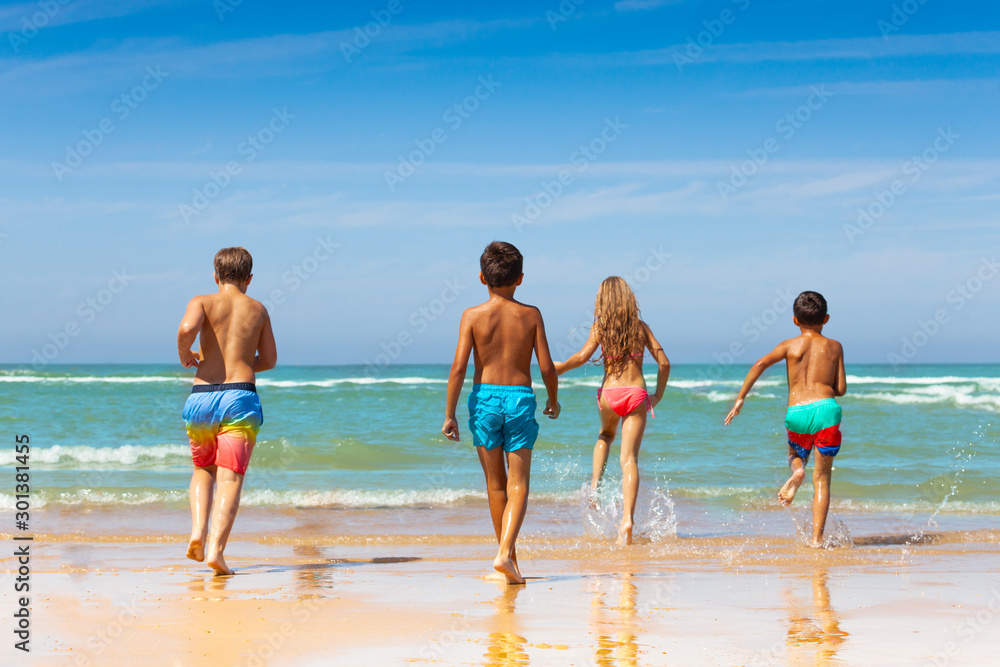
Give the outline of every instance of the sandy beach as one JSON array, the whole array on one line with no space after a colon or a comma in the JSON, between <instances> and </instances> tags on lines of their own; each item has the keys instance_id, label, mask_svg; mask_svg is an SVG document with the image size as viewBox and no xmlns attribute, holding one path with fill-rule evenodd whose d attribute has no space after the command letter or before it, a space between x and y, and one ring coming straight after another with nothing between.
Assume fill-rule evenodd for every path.
<instances>
[{"instance_id":1,"label":"sandy beach","mask_svg":"<svg viewBox=\"0 0 1000 667\"><path fill-rule=\"evenodd\" d=\"M203 566L183 558L186 535L176 529L184 517L130 516L123 531L121 511L84 512L73 530L35 536L32 548L32 652L26 658L5 645L3 664L64 665L659 665L989 665L1000 648L995 622L1000 612L1000 577L996 570L1000 532L983 530L900 535L854 535L855 547L813 552L794 537L681 536L664 542L623 548L579 535L548 538L529 532L518 546L528 585L516 588L483 578L495 549L490 539L463 529L474 514L440 516L443 534L417 535L404 530L361 533L361 529L386 512L302 510L245 512L244 526L272 525L274 532L241 532L226 553L237 575L213 578ZM49 523L65 527L72 518L52 512ZM13 577L13 558L0 559L5 578ZM528 521L545 527L544 505ZM4 587L4 609L12 609L8 585ZM771 512L775 525L784 521L783 512ZM405 515L392 520L401 526L411 522Z\"/></svg>"}]
</instances>

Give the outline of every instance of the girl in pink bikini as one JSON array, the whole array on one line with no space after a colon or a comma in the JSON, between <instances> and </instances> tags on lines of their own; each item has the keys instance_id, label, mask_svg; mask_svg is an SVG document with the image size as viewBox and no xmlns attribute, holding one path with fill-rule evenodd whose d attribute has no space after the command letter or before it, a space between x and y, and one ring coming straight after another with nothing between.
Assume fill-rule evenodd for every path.
<instances>
[{"instance_id":1,"label":"girl in pink bikini","mask_svg":"<svg viewBox=\"0 0 1000 667\"><path fill-rule=\"evenodd\" d=\"M582 349L564 362L554 364L559 375L583 365L601 348L601 355L595 362L604 364L604 379L597 393L601 430L593 453L592 489L596 490L605 469L611 445L621 420L622 430L620 461L623 478L624 515L619 528L619 542L631 545L639 479L637 460L648 412L653 416L653 408L662 398L669 375L669 360L647 324L641 320L635 295L624 279L613 276L604 280L599 287L595 303L594 324ZM642 371L644 352L647 348L658 366L656 393L648 394Z\"/></svg>"}]
</instances>

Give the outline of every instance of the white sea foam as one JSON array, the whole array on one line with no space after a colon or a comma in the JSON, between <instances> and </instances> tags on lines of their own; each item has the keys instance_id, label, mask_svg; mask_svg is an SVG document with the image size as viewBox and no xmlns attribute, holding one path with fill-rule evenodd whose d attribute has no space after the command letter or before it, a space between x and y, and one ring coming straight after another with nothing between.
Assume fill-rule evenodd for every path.
<instances>
[{"instance_id":1,"label":"white sea foam","mask_svg":"<svg viewBox=\"0 0 1000 667\"><path fill-rule=\"evenodd\" d=\"M354 377L347 378L333 378L318 380L275 380L257 378L256 385L262 387L269 387L288 388L314 386L327 388L345 384L358 385L390 384L413 385L438 384L445 384L449 381L445 379L414 377L386 378Z\"/></svg>"},{"instance_id":2,"label":"white sea foam","mask_svg":"<svg viewBox=\"0 0 1000 667\"><path fill-rule=\"evenodd\" d=\"M185 383L191 383L190 377L172 376L49 376L27 375L0 375L0 382L17 383L110 383L122 384L180 382Z\"/></svg>"},{"instance_id":3,"label":"white sea foam","mask_svg":"<svg viewBox=\"0 0 1000 667\"><path fill-rule=\"evenodd\" d=\"M84 465L122 465L131 466L141 462L160 463L177 458L177 462L190 461L190 447L182 445L162 444L151 446L125 445L117 447L65 446L57 445L50 447L33 447L30 451L30 460L32 464L63 465L75 466ZM0 450L0 465L13 465L17 455L12 448Z\"/></svg>"}]
</instances>

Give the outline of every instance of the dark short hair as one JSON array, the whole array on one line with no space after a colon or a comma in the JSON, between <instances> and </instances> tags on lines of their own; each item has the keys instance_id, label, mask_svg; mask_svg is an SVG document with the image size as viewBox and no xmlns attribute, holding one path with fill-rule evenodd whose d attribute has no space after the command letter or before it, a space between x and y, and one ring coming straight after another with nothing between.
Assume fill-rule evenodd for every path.
<instances>
[{"instance_id":1,"label":"dark short hair","mask_svg":"<svg viewBox=\"0 0 1000 667\"><path fill-rule=\"evenodd\" d=\"M825 318L827 314L827 302L825 298L817 292L809 291L803 291L796 299L794 303L793 310L794 315L800 324L813 326L823 324Z\"/></svg>"},{"instance_id":2,"label":"dark short hair","mask_svg":"<svg viewBox=\"0 0 1000 667\"><path fill-rule=\"evenodd\" d=\"M235 284L241 284L249 281L252 271L253 262L251 255L245 248L239 247L222 248L214 257L214 270L218 277L220 284L230 283Z\"/></svg>"},{"instance_id":3,"label":"dark short hair","mask_svg":"<svg viewBox=\"0 0 1000 667\"><path fill-rule=\"evenodd\" d=\"M523 257L516 247L507 242L494 241L487 246L481 256L480 262L481 270L486 282L489 287L504 287L514 285L523 272Z\"/></svg>"}]
</instances>

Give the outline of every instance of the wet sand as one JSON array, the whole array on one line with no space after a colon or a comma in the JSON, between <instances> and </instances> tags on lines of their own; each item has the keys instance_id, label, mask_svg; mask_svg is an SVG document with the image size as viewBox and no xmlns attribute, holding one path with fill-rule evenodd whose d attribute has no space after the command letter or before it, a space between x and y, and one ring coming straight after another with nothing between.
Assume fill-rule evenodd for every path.
<instances>
[{"instance_id":1,"label":"wet sand","mask_svg":"<svg viewBox=\"0 0 1000 667\"><path fill-rule=\"evenodd\" d=\"M855 547L813 552L789 536L686 536L625 548L578 536L525 536L518 551L528 585L513 588L484 578L495 550L489 539L463 530L425 536L411 530L365 534L353 529L334 535L328 522L361 527L363 520L340 513L287 512L290 525L233 537L226 557L238 575L214 578L203 566L183 558L186 535L171 531L177 516L159 524L117 512L80 518L81 530L36 536L32 549L32 652L27 658L7 643L0 652L2 664L73 665L670 665L991 665L1000 649L1000 531L926 533L921 539L891 534L855 535ZM4 622L12 625L12 557L1 558ZM440 524L465 529L465 519ZM427 510L424 530L436 522ZM157 524L163 532L139 529Z\"/></svg>"}]
</instances>

